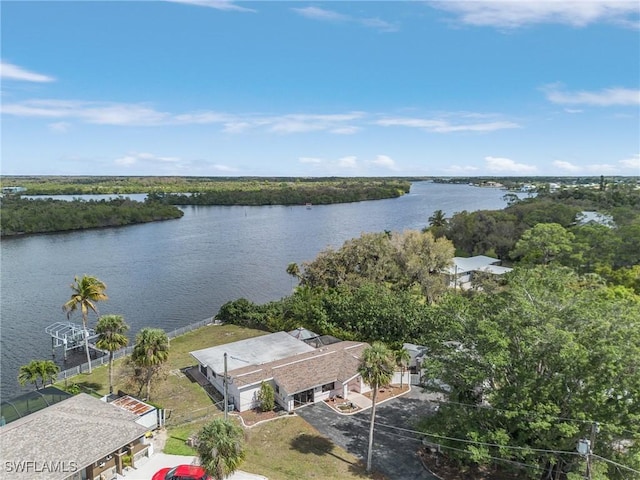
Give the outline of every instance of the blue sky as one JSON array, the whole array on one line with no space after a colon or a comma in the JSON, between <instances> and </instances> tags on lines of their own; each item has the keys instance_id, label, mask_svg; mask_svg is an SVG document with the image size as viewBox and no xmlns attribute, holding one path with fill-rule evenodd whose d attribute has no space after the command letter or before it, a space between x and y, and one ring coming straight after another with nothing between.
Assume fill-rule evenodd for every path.
<instances>
[{"instance_id":1,"label":"blue sky","mask_svg":"<svg viewBox=\"0 0 640 480\"><path fill-rule=\"evenodd\" d=\"M640 175L640 3L605 0L561 1L422 1L236 2L216 0L146 1L1 1L1 77L2 140L0 172L4 175L59 175L330 176Z\"/></svg>"}]
</instances>

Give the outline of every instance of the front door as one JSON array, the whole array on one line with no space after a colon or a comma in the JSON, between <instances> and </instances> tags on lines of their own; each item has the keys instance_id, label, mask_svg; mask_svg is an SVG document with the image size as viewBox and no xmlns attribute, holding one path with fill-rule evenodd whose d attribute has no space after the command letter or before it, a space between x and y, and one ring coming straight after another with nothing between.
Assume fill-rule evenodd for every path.
<instances>
[{"instance_id":1,"label":"front door","mask_svg":"<svg viewBox=\"0 0 640 480\"><path fill-rule=\"evenodd\" d=\"M294 394L294 408L302 406L306 404L314 402L314 392L313 388L308 390Z\"/></svg>"}]
</instances>

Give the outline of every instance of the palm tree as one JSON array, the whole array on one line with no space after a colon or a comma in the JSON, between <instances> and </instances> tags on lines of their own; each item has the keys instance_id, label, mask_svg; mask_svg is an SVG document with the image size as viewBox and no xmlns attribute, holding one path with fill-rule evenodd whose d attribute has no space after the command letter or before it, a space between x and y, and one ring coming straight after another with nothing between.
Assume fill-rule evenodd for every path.
<instances>
[{"instance_id":1,"label":"palm tree","mask_svg":"<svg viewBox=\"0 0 640 480\"><path fill-rule=\"evenodd\" d=\"M101 281L93 276L84 275L82 278L74 277L74 283L70 285L73 292L70 299L64 304L62 308L67 314L68 319L76 310L80 309L82 316L84 330L85 346L87 360L89 367L89 374L92 371L89 350L88 328L87 326L89 310L93 311L97 316L98 312L94 302L107 300L108 296L104 292L106 285Z\"/></svg>"},{"instance_id":2,"label":"palm tree","mask_svg":"<svg viewBox=\"0 0 640 480\"><path fill-rule=\"evenodd\" d=\"M432 215L428 218L429 224L430 226L435 227L442 227L446 225L447 221L444 212L440 209L434 211Z\"/></svg>"},{"instance_id":3,"label":"palm tree","mask_svg":"<svg viewBox=\"0 0 640 480\"><path fill-rule=\"evenodd\" d=\"M150 398L151 381L153 376L159 371L168 358L169 352L169 340L167 335L162 329L150 328L147 327L142 329L136 336L136 342L132 354L132 360L135 366L144 370L144 376L146 387L146 400Z\"/></svg>"},{"instance_id":4,"label":"palm tree","mask_svg":"<svg viewBox=\"0 0 640 480\"><path fill-rule=\"evenodd\" d=\"M372 390L372 401L368 449L366 472L371 472L373 439L376 405L376 398L379 387L386 385L391 381L394 370L394 361L392 351L384 344L380 342L374 342L371 346L364 349L358 371L362 378L362 380L370 386Z\"/></svg>"},{"instance_id":5,"label":"palm tree","mask_svg":"<svg viewBox=\"0 0 640 480\"><path fill-rule=\"evenodd\" d=\"M245 458L244 435L242 428L232 421L219 418L218 417L202 428L198 435L198 444L197 448L200 464L205 469L206 473L216 480L223 480L236 471Z\"/></svg>"},{"instance_id":6,"label":"palm tree","mask_svg":"<svg viewBox=\"0 0 640 480\"><path fill-rule=\"evenodd\" d=\"M396 365L400 367L401 375L401 381L400 386L402 390L403 387L403 380L405 371L411 359L411 355L407 349L403 347L394 351L394 354Z\"/></svg>"},{"instance_id":7,"label":"palm tree","mask_svg":"<svg viewBox=\"0 0 640 480\"><path fill-rule=\"evenodd\" d=\"M125 334L129 327L125 322L122 316L118 315L105 315L99 318L96 328L96 332L100 335L95 345L101 349L109 351L109 393L113 394L113 381L112 376L114 352L128 345L128 339Z\"/></svg>"},{"instance_id":8,"label":"palm tree","mask_svg":"<svg viewBox=\"0 0 640 480\"><path fill-rule=\"evenodd\" d=\"M38 390L39 388L38 381L42 380L42 387L44 387L47 382L56 380L59 372L59 367L51 360L33 360L28 364L20 367L18 377L18 382L22 385L28 382L33 383Z\"/></svg>"},{"instance_id":9,"label":"palm tree","mask_svg":"<svg viewBox=\"0 0 640 480\"><path fill-rule=\"evenodd\" d=\"M37 363L40 362L37 360L33 360L27 364L20 367L17 379L20 385L24 386L27 383L33 383L38 390L38 381L40 377L39 375Z\"/></svg>"}]
</instances>

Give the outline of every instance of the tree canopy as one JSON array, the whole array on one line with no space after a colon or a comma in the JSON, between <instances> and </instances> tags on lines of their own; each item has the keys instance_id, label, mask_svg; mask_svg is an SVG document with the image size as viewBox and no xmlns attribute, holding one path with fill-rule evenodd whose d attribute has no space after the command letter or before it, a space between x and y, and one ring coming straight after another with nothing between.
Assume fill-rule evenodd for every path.
<instances>
[{"instance_id":1,"label":"tree canopy","mask_svg":"<svg viewBox=\"0 0 640 480\"><path fill-rule=\"evenodd\" d=\"M640 298L624 288L605 286L595 278L579 276L566 268L537 267L532 269L517 269L509 275L506 289L496 294L459 297L457 308L442 309L449 325L448 334L432 341L428 365L428 378L437 380L433 385L445 385L449 400L442 404L436 416L424 420L423 431L440 436L432 440L449 448L448 455L464 463L472 462L487 463L494 457L536 466L526 474L531 478L540 478L540 471L564 474L580 470L583 464L574 452L579 438L588 438L592 422L598 422L601 426L594 452L604 458L638 464L640 457L631 453L640 447ZM610 465L606 468L611 478L627 478ZM442 436L461 440L441 440Z\"/></svg>"}]
</instances>

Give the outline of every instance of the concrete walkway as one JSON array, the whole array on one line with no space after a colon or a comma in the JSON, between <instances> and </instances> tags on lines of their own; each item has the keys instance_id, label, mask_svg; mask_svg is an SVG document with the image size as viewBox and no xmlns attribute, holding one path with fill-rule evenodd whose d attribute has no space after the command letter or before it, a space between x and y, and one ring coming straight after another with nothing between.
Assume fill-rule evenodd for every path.
<instances>
[{"instance_id":1,"label":"concrete walkway","mask_svg":"<svg viewBox=\"0 0 640 480\"><path fill-rule=\"evenodd\" d=\"M154 474L160 469L168 467L174 467L183 464L197 464L197 458L193 456L170 455L160 452L154 454L147 460L142 463L135 469L129 469L124 476L118 478L126 480L151 480ZM267 477L242 471L237 471L227 478L229 480L268 480Z\"/></svg>"},{"instance_id":2,"label":"concrete walkway","mask_svg":"<svg viewBox=\"0 0 640 480\"><path fill-rule=\"evenodd\" d=\"M372 405L372 400L367 397L359 393L352 391L348 392L348 400L350 401L358 407L363 410L370 408Z\"/></svg>"}]
</instances>

